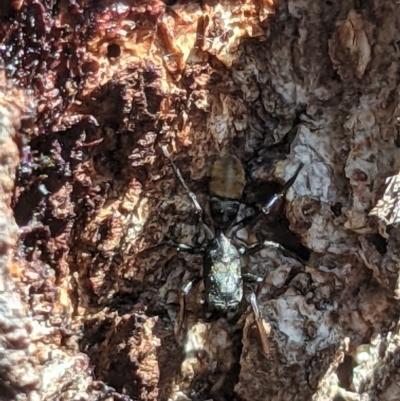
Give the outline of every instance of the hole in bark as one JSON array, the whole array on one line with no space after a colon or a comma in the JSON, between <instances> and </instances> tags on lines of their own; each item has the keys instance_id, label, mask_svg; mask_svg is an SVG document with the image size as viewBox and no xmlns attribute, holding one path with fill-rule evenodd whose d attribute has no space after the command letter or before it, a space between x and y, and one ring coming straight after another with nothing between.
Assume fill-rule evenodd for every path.
<instances>
[{"instance_id":1,"label":"hole in bark","mask_svg":"<svg viewBox=\"0 0 400 401\"><path fill-rule=\"evenodd\" d=\"M352 376L353 372L352 371L354 362L353 357L349 355L345 355L343 362L338 366L337 373L338 378L341 386L345 388L346 390L350 390L352 382Z\"/></svg>"},{"instance_id":2,"label":"hole in bark","mask_svg":"<svg viewBox=\"0 0 400 401\"><path fill-rule=\"evenodd\" d=\"M337 217L339 217L341 214L342 203L338 202L335 203L335 204L330 207L333 214Z\"/></svg>"},{"instance_id":3,"label":"hole in bark","mask_svg":"<svg viewBox=\"0 0 400 401\"><path fill-rule=\"evenodd\" d=\"M372 234L366 236L367 240L373 244L377 250L381 255L385 255L387 251L387 242L385 238L378 234Z\"/></svg>"},{"instance_id":4,"label":"hole in bark","mask_svg":"<svg viewBox=\"0 0 400 401\"><path fill-rule=\"evenodd\" d=\"M109 44L107 48L107 57L110 58L116 58L120 56L121 52L120 46L116 44Z\"/></svg>"}]
</instances>

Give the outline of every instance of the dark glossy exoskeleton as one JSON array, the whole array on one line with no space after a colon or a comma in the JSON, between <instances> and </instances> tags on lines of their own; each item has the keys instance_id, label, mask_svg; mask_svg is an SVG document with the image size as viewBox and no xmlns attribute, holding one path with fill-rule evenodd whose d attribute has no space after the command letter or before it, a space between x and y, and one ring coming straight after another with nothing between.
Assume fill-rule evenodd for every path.
<instances>
[{"instance_id":1,"label":"dark glossy exoskeleton","mask_svg":"<svg viewBox=\"0 0 400 401\"><path fill-rule=\"evenodd\" d=\"M180 172L172 160L165 146L162 146L163 153L169 160L176 176L191 200L203 226L209 242L206 247L194 247L168 240L168 245L175 247L179 250L203 255L204 267L205 294L207 302L210 308L223 313L235 311L243 298L243 279L256 282L261 280L249 274L242 274L242 256L256 252L265 247L270 247L288 252L280 244L270 241L264 241L248 247L242 247L236 246L230 237L233 232L243 227L250 221L254 220L261 214L268 214L279 199L281 199L296 179L303 165L299 166L292 178L287 182L281 192L274 195L266 204L258 214L237 222L236 221L240 205L240 201L245 185L245 175L243 167L240 161L236 156L228 154L222 156L216 160L211 170L209 187L210 197L210 209L214 227L210 228L202 218L203 211L194 193L190 191L183 179ZM255 314L259 317L255 297L251 297L251 303ZM194 282L190 282L182 288L184 294L188 294ZM180 332L181 321L178 330Z\"/></svg>"}]
</instances>

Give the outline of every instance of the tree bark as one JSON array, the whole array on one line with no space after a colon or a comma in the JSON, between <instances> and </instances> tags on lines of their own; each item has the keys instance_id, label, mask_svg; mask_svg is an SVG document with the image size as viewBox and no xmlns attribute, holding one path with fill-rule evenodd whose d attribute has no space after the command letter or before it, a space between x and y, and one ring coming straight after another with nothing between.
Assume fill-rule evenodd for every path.
<instances>
[{"instance_id":1,"label":"tree bark","mask_svg":"<svg viewBox=\"0 0 400 401\"><path fill-rule=\"evenodd\" d=\"M375 400L386 401L400 399L398 350L399 336L399 228L398 176L400 168L399 109L400 4L393 1L298 1L250 0L160 1L12 0L0 10L0 57L3 63L0 84L0 220L2 224L0 292L0 400L211 400ZM290 252L267 248L244 259L244 271L264 278L261 284L244 284L245 300L236 321L212 314L204 301L204 282L194 285L184 301L184 322L180 335L175 335L183 303L180 289L185 282L202 276L202 255L179 252L165 244L170 240L195 247L205 245L207 234L159 145L164 145L203 209L205 222L213 227L208 205L210 167L221 154L234 153L244 166L246 181L239 218L258 212L303 163L303 168L277 209L242 228L232 240L246 246L265 240L277 241ZM255 291L261 315L257 323L248 302L250 291Z\"/></svg>"}]
</instances>

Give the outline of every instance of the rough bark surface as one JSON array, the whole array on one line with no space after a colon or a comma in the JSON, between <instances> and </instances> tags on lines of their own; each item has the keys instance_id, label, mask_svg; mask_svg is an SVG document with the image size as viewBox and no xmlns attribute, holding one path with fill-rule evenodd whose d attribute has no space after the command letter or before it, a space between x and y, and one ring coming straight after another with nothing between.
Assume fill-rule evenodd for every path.
<instances>
[{"instance_id":1,"label":"rough bark surface","mask_svg":"<svg viewBox=\"0 0 400 401\"><path fill-rule=\"evenodd\" d=\"M400 119L400 5L391 0L350 1L244 0L165 1L13 0L0 8L0 261L0 400L161 400L388 401L400 399L399 356L400 238L399 221ZM245 270L265 278L259 285L245 285L246 299L250 289L256 292L262 318L262 331L248 307L236 323L211 315L204 302L204 286L201 281L187 296L184 329L176 336L181 284L202 274L202 258L165 246L167 238L194 246L206 238L188 198L161 151L160 144L166 145L187 183L205 209L208 223L208 180L210 167L219 154L234 153L244 165L247 183L239 216L259 210L303 162L304 166L278 211L239 231L236 240L247 246L264 239L276 240L299 258L268 248L245 259Z\"/></svg>"}]
</instances>

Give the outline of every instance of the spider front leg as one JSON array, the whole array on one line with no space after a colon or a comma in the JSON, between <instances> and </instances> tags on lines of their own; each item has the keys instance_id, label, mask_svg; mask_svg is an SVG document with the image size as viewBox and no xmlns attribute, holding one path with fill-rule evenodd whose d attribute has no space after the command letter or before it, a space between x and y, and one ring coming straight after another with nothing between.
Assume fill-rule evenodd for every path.
<instances>
[{"instance_id":1,"label":"spider front leg","mask_svg":"<svg viewBox=\"0 0 400 401\"><path fill-rule=\"evenodd\" d=\"M230 235L233 236L240 230L246 226L253 223L259 219L263 214L267 215L270 214L273 209L276 205L285 195L291 186L292 186L304 165L305 164L301 163L300 164L295 173L285 184L281 191L273 195L263 207L260 211L244 218L233 225L231 230Z\"/></svg>"},{"instance_id":2,"label":"spider front leg","mask_svg":"<svg viewBox=\"0 0 400 401\"><path fill-rule=\"evenodd\" d=\"M305 164L301 163L300 164L295 173L285 184L282 190L274 195L272 197L265 205L266 206L262 207L262 212L267 215L268 215L276 204L283 198L291 186L292 186L304 165Z\"/></svg>"},{"instance_id":3,"label":"spider front leg","mask_svg":"<svg viewBox=\"0 0 400 401\"><path fill-rule=\"evenodd\" d=\"M194 206L195 212L198 215L204 229L209 239L213 238L213 234L211 230L203 220L203 216L204 212L200 204L197 199L196 195L191 191L185 182L180 171L173 161L165 145L164 144L161 148L165 157L168 159L172 167L176 177L184 189L189 198Z\"/></svg>"},{"instance_id":4,"label":"spider front leg","mask_svg":"<svg viewBox=\"0 0 400 401\"><path fill-rule=\"evenodd\" d=\"M173 161L165 145L164 144L161 148L165 157L169 160L174 171L175 175L180 183L182 185L194 206L196 214L200 215L200 217L203 213L203 211L198 201L197 200L196 196L189 188L186 184L178 168Z\"/></svg>"}]
</instances>

